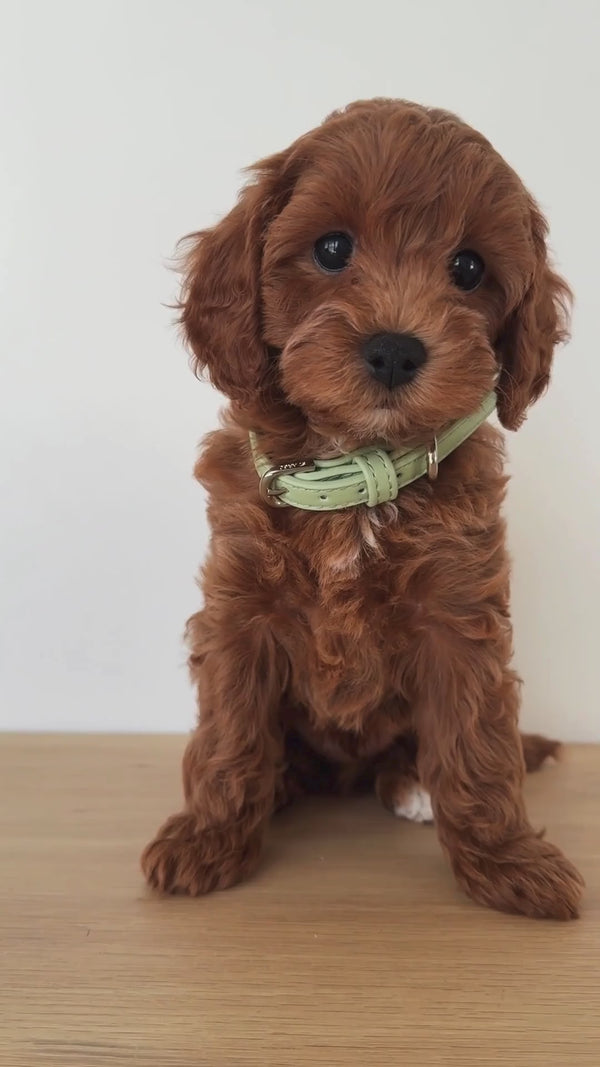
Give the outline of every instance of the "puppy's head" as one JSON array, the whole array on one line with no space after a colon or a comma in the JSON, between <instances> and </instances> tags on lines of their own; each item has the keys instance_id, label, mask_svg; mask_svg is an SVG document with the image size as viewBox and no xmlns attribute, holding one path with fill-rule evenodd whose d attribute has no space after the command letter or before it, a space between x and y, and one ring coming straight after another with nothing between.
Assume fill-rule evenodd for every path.
<instances>
[{"instance_id":1,"label":"puppy's head","mask_svg":"<svg viewBox=\"0 0 600 1067\"><path fill-rule=\"evenodd\" d=\"M545 220L518 178L484 138L450 114L398 101L375 101L353 104L279 154L259 164L235 209L215 228L195 236L187 260L182 297L182 322L198 368L207 368L213 383L231 398L239 414L283 407L322 437L352 445L376 440L396 444L424 436L473 411L496 383L500 420L514 430L548 383L553 348L566 334L569 289L553 271L547 259Z\"/></svg>"}]
</instances>

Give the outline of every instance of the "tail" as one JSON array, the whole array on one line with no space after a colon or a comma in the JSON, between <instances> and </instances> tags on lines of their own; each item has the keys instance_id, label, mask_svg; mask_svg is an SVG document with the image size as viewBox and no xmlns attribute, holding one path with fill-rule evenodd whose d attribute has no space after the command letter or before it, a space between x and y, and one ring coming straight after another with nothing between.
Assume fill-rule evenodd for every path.
<instances>
[{"instance_id":1,"label":"tail","mask_svg":"<svg viewBox=\"0 0 600 1067\"><path fill-rule=\"evenodd\" d=\"M527 772L534 772L539 770L548 759L559 760L561 753L561 745L558 741L549 739L537 734L527 734L521 733L521 739L524 758Z\"/></svg>"}]
</instances>

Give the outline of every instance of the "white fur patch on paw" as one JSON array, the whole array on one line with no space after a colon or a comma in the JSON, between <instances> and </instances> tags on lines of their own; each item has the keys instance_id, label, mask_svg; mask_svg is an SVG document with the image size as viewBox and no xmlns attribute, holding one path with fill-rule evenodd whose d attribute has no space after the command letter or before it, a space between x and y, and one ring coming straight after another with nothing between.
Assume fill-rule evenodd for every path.
<instances>
[{"instance_id":1,"label":"white fur patch on paw","mask_svg":"<svg viewBox=\"0 0 600 1067\"><path fill-rule=\"evenodd\" d=\"M425 790L417 783L404 793L402 801L394 805L394 814L399 817L418 823L433 822L433 812L429 793Z\"/></svg>"},{"instance_id":2,"label":"white fur patch on paw","mask_svg":"<svg viewBox=\"0 0 600 1067\"><path fill-rule=\"evenodd\" d=\"M541 760L540 768L547 766L557 765L559 762L559 757L551 752L543 757L542 762Z\"/></svg>"}]
</instances>

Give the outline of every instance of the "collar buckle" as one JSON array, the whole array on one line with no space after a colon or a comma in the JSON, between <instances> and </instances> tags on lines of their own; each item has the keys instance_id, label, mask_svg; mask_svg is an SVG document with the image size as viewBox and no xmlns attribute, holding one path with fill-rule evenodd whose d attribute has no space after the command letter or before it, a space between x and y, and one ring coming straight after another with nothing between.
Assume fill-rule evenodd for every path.
<instances>
[{"instance_id":1,"label":"collar buckle","mask_svg":"<svg viewBox=\"0 0 600 1067\"><path fill-rule=\"evenodd\" d=\"M259 481L259 494L261 499L271 507L289 507L281 497L286 490L273 488L273 483L280 475L293 474L300 472L309 472L317 470L315 464L309 460L304 460L271 467L262 474Z\"/></svg>"}]
</instances>

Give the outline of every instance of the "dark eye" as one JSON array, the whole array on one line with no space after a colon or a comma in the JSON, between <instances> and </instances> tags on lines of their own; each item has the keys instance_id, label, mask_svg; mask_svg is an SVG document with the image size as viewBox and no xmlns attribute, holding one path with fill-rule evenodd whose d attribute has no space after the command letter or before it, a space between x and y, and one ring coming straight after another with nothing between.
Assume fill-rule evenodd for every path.
<instances>
[{"instance_id":1,"label":"dark eye","mask_svg":"<svg viewBox=\"0 0 600 1067\"><path fill-rule=\"evenodd\" d=\"M456 253L451 260L450 271L452 279L457 287L465 291L472 291L480 285L485 271L485 265L482 259L476 252L469 250L461 250Z\"/></svg>"},{"instance_id":2,"label":"dark eye","mask_svg":"<svg viewBox=\"0 0 600 1067\"><path fill-rule=\"evenodd\" d=\"M352 255L353 249L353 240L348 234L341 232L333 232L320 237L314 244L314 258L317 264L324 270L330 272L338 272L343 270L347 265Z\"/></svg>"}]
</instances>

